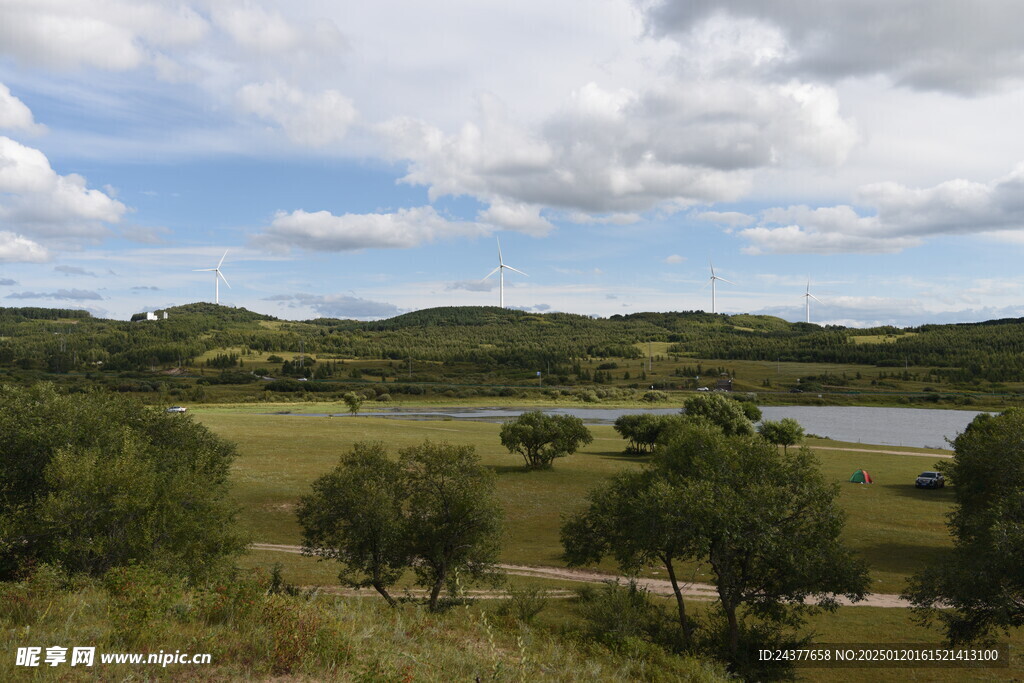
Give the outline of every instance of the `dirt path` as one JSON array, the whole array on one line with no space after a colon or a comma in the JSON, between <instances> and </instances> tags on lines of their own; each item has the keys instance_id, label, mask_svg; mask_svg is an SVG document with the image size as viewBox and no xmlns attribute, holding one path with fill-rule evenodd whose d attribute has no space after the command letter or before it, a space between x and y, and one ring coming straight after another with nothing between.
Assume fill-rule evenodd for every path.
<instances>
[{"instance_id":1,"label":"dirt path","mask_svg":"<svg viewBox=\"0 0 1024 683\"><path fill-rule=\"evenodd\" d=\"M592 583L599 583L611 580L627 581L628 577L605 574L585 570L555 567L497 564L499 568L508 574L533 577ZM911 605L897 595L887 594L869 594L864 600L855 604L859 606L891 608L907 608ZM683 593L691 599L713 601L717 599L717 592L713 585L701 583L684 584ZM639 578L636 583L655 594L663 596L672 596L673 592L669 581L663 579ZM255 550L283 552L301 554L301 546L259 543L254 543L250 547ZM840 604L847 605L853 604L844 598L839 598ZM486 592L482 597L498 597L492 592Z\"/></svg>"},{"instance_id":2,"label":"dirt path","mask_svg":"<svg viewBox=\"0 0 1024 683\"><path fill-rule=\"evenodd\" d=\"M878 454L886 454L912 456L946 459L950 459L954 456L943 454L906 451L869 449L853 448L837 446L809 446L813 450L828 450Z\"/></svg>"}]
</instances>

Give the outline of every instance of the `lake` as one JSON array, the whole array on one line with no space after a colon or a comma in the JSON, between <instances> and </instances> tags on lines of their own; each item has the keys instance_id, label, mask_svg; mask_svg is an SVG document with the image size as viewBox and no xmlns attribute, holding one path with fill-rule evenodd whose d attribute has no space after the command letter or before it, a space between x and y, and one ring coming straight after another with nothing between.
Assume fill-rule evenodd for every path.
<instances>
[{"instance_id":1,"label":"lake","mask_svg":"<svg viewBox=\"0 0 1024 683\"><path fill-rule=\"evenodd\" d=\"M974 411L876 407L828 406L767 406L761 408L765 419L776 420L789 417L795 419L802 425L807 433L842 441L898 446L936 448L948 448L945 439L955 438L980 412ZM365 415L403 419L448 419L499 422L519 416L525 409L481 408L440 408L428 410L395 410L361 413ZM573 415L593 424L612 424L620 415L637 413L670 414L678 412L678 408L649 409L621 409L573 407L543 409L548 414Z\"/></svg>"}]
</instances>

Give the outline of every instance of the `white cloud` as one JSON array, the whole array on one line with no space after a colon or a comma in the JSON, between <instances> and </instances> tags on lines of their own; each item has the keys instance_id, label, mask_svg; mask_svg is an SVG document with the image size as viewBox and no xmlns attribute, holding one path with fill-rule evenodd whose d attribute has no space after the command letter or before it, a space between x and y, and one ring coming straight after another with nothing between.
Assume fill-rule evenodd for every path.
<instances>
[{"instance_id":1,"label":"white cloud","mask_svg":"<svg viewBox=\"0 0 1024 683\"><path fill-rule=\"evenodd\" d=\"M77 174L59 175L51 167L45 155L36 149L25 146L9 138L0 136L0 219L32 236L47 237L81 237L94 238L107 234L105 224L118 222L127 209L124 205L98 190L87 188L85 179Z\"/></svg>"},{"instance_id":2,"label":"white cloud","mask_svg":"<svg viewBox=\"0 0 1024 683\"><path fill-rule=\"evenodd\" d=\"M47 250L41 245L23 236L7 231L0 231L0 262L21 262L40 263L49 260L50 256Z\"/></svg>"},{"instance_id":3,"label":"white cloud","mask_svg":"<svg viewBox=\"0 0 1024 683\"><path fill-rule=\"evenodd\" d=\"M451 291L461 290L478 292L491 291L499 285L495 280L486 279L484 280L476 280L460 281L448 283L445 287L446 290Z\"/></svg>"},{"instance_id":4,"label":"white cloud","mask_svg":"<svg viewBox=\"0 0 1024 683\"><path fill-rule=\"evenodd\" d=\"M0 82L0 129L19 130L35 134L45 132L46 127L35 122L31 110L18 98L12 95L8 87Z\"/></svg>"},{"instance_id":5,"label":"white cloud","mask_svg":"<svg viewBox=\"0 0 1024 683\"><path fill-rule=\"evenodd\" d=\"M778 75L797 74L830 81L850 76L884 75L895 83L923 90L941 90L970 95L994 90L1024 81L1024 45L1020 40L1018 28L1024 20L1024 5L1010 0L968 4L959 0L904 0L897 4L858 0L810 3L791 0L768 2L757 0L674 1L654 2L634 0L645 12L649 29L656 35L669 35L683 43L698 42L703 35L732 31L732 41L721 41L733 53L753 55L763 69L773 68Z\"/></svg>"},{"instance_id":6,"label":"white cloud","mask_svg":"<svg viewBox=\"0 0 1024 683\"><path fill-rule=\"evenodd\" d=\"M641 215L634 213L591 214L576 211L570 212L565 216L565 220L578 224L621 225L627 225L634 224L642 220Z\"/></svg>"},{"instance_id":7,"label":"white cloud","mask_svg":"<svg viewBox=\"0 0 1024 683\"><path fill-rule=\"evenodd\" d=\"M300 31L278 12L269 12L260 7L247 4L229 6L222 4L214 6L212 13L215 23L229 34L236 43L245 47L262 51L279 52L292 49L298 46L302 37Z\"/></svg>"},{"instance_id":8,"label":"white cloud","mask_svg":"<svg viewBox=\"0 0 1024 683\"><path fill-rule=\"evenodd\" d=\"M82 3L75 0L8 0L0 11L0 51L30 64L61 68L91 67L116 71L133 69L150 62L158 48L196 42L205 35L208 25L205 19L187 5L133 0L94 0Z\"/></svg>"},{"instance_id":9,"label":"white cloud","mask_svg":"<svg viewBox=\"0 0 1024 683\"><path fill-rule=\"evenodd\" d=\"M739 199L749 188L752 170L797 164L832 165L841 162L857 138L852 123L842 118L832 89L793 82L777 85L734 80L707 81L692 77L667 79L642 91L606 90L591 82L576 90L560 110L535 127L516 123L495 95L481 97L479 122L465 123L457 133L448 134L422 120L399 116L375 128L391 144L394 157L410 161L404 182L427 186L431 197L469 195L494 205L526 205L570 210L571 215L646 211L657 208L673 211L690 204Z\"/></svg>"},{"instance_id":10,"label":"white cloud","mask_svg":"<svg viewBox=\"0 0 1024 683\"><path fill-rule=\"evenodd\" d=\"M501 200L494 200L488 209L479 212L478 219L483 222L493 224L509 230L513 230L537 236L543 236L555 228L547 219L540 215L541 207L517 202L508 202Z\"/></svg>"},{"instance_id":11,"label":"white cloud","mask_svg":"<svg viewBox=\"0 0 1024 683\"><path fill-rule=\"evenodd\" d=\"M310 94L291 86L280 80L271 82L251 83L242 87L238 92L237 100L243 110L279 125L293 142L312 147L317 147L341 141L358 115L351 100L335 90L329 89Z\"/></svg>"},{"instance_id":12,"label":"white cloud","mask_svg":"<svg viewBox=\"0 0 1024 683\"><path fill-rule=\"evenodd\" d=\"M353 296L336 294L318 295L300 293L292 295L277 295L266 298L265 301L284 302L287 307L292 308L308 307L321 316L328 317L365 319L374 319L394 316L402 311L391 303L374 301Z\"/></svg>"},{"instance_id":13,"label":"white cloud","mask_svg":"<svg viewBox=\"0 0 1024 683\"><path fill-rule=\"evenodd\" d=\"M699 220L715 224L724 225L733 228L749 225L755 221L755 217L739 212L728 212L706 211L695 216Z\"/></svg>"},{"instance_id":14,"label":"white cloud","mask_svg":"<svg viewBox=\"0 0 1024 683\"><path fill-rule=\"evenodd\" d=\"M269 11L256 5L220 3L214 6L211 13L214 23L228 34L236 44L248 50L279 55L311 50L319 51L336 50L343 48L345 44L342 34L332 21L322 18L310 23L293 21L276 11Z\"/></svg>"},{"instance_id":15,"label":"white cloud","mask_svg":"<svg viewBox=\"0 0 1024 683\"><path fill-rule=\"evenodd\" d=\"M676 254L672 254L664 258L663 261L665 263L675 265L683 262L687 259L680 255Z\"/></svg>"},{"instance_id":16,"label":"white cloud","mask_svg":"<svg viewBox=\"0 0 1024 683\"><path fill-rule=\"evenodd\" d=\"M944 182L929 188L910 188L898 183L878 183L862 187L856 194L857 205L871 208L874 214L864 214L847 205L816 208L801 206L768 209L762 212L759 226L741 231L740 235L753 243L748 253L767 251L779 253L827 253L850 252L873 253L897 252L922 243L925 238L940 235L975 234L997 235L1009 240L1018 239L1024 224L1024 164L1009 174L987 184L960 179Z\"/></svg>"},{"instance_id":17,"label":"white cloud","mask_svg":"<svg viewBox=\"0 0 1024 683\"><path fill-rule=\"evenodd\" d=\"M95 273L80 267L64 265L55 266L53 271L61 273L67 276L78 275L92 277L100 277Z\"/></svg>"},{"instance_id":18,"label":"white cloud","mask_svg":"<svg viewBox=\"0 0 1024 683\"><path fill-rule=\"evenodd\" d=\"M371 248L410 248L439 239L460 236L477 236L489 233L489 227L478 223L453 221L441 216L430 206L397 210L392 213L352 214L334 215L326 211L310 212L297 210L290 213L278 212L268 228L255 238L256 242L275 248L298 248L321 251L347 251Z\"/></svg>"},{"instance_id":19,"label":"white cloud","mask_svg":"<svg viewBox=\"0 0 1024 683\"><path fill-rule=\"evenodd\" d=\"M91 290L67 289L60 289L53 292L34 292L30 291L8 294L6 298L15 299L43 299L74 300L78 301L87 300L102 300L103 298L99 293Z\"/></svg>"}]
</instances>

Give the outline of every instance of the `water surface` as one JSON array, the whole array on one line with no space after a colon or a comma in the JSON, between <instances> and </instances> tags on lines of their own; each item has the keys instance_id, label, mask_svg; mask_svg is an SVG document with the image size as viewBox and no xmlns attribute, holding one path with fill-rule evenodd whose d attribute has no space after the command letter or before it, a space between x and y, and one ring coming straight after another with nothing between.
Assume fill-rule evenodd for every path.
<instances>
[{"instance_id":1,"label":"water surface","mask_svg":"<svg viewBox=\"0 0 1024 683\"><path fill-rule=\"evenodd\" d=\"M955 438L980 412L970 411L879 407L835 406L767 406L761 408L765 420L778 420L786 417L796 419L807 433L842 441L913 447L949 448L945 440ZM454 407L425 410L395 409L361 414L388 418L433 420L447 419L501 422L515 417L528 409L486 408L464 408ZM593 424L612 424L620 415L641 413L660 414L675 414L679 408L643 409L625 409L568 407L564 408L544 408L545 413L560 415L573 415Z\"/></svg>"}]
</instances>

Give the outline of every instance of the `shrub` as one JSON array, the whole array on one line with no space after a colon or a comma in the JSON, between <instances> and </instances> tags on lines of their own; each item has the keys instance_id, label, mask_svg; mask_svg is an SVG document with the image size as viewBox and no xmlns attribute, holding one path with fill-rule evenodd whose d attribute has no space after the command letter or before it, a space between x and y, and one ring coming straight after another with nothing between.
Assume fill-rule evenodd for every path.
<instances>
[{"instance_id":1,"label":"shrub","mask_svg":"<svg viewBox=\"0 0 1024 683\"><path fill-rule=\"evenodd\" d=\"M530 624L536 617L548 605L547 590L534 587L516 588L511 586L508 590L509 596L498 608L498 614L502 616L511 616L525 624Z\"/></svg>"},{"instance_id":2,"label":"shrub","mask_svg":"<svg viewBox=\"0 0 1024 683\"><path fill-rule=\"evenodd\" d=\"M629 639L634 638L655 642L664 642L672 628L672 622L657 605L652 602L649 591L637 585L636 580L632 580L624 587L618 582L607 581L599 588L588 586L578 590L579 601L576 610L584 623L584 631L587 636L613 648L623 646Z\"/></svg>"},{"instance_id":3,"label":"shrub","mask_svg":"<svg viewBox=\"0 0 1024 683\"><path fill-rule=\"evenodd\" d=\"M43 384L27 389L0 387L0 505L0 525L6 543L0 546L0 576L14 577L20 570L41 562L58 563L69 571L101 576L113 567L151 563L172 574L199 577L210 574L245 547L234 525L235 507L227 500L228 476L235 449L186 415L169 415L119 395L95 393L59 395L52 385Z\"/></svg>"},{"instance_id":4,"label":"shrub","mask_svg":"<svg viewBox=\"0 0 1024 683\"><path fill-rule=\"evenodd\" d=\"M665 402L669 400L669 396L665 392L654 390L649 390L642 395L641 400L647 402L653 403L656 402Z\"/></svg>"}]
</instances>

